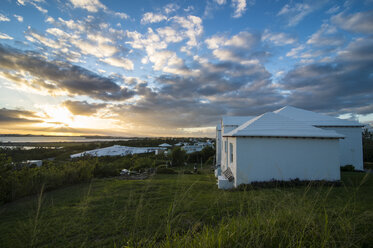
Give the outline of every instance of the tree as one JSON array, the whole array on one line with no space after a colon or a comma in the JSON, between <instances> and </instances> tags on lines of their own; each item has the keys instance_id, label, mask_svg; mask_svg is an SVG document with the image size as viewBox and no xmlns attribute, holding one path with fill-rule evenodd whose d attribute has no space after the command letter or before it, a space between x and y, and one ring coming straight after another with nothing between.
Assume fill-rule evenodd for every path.
<instances>
[{"instance_id":1,"label":"tree","mask_svg":"<svg viewBox=\"0 0 373 248\"><path fill-rule=\"evenodd\" d=\"M186 153L186 152L179 147L174 147L171 154L172 162L172 166L183 166L185 161Z\"/></svg>"},{"instance_id":2,"label":"tree","mask_svg":"<svg viewBox=\"0 0 373 248\"><path fill-rule=\"evenodd\" d=\"M214 156L215 154L215 149L209 146L205 146L201 152L202 160L204 164L209 158Z\"/></svg>"}]
</instances>

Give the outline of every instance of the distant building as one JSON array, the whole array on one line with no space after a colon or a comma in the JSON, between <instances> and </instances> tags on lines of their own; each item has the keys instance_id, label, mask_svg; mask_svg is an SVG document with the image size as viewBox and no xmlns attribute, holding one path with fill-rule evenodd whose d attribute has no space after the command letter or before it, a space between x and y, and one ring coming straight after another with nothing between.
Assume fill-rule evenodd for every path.
<instances>
[{"instance_id":1,"label":"distant building","mask_svg":"<svg viewBox=\"0 0 373 248\"><path fill-rule=\"evenodd\" d=\"M38 167L42 166L43 162L42 160L28 160L20 163L23 165L30 166L32 166L34 165Z\"/></svg>"},{"instance_id":2,"label":"distant building","mask_svg":"<svg viewBox=\"0 0 373 248\"><path fill-rule=\"evenodd\" d=\"M158 146L160 147L167 148L171 148L172 146L172 145L165 143L162 144Z\"/></svg>"},{"instance_id":3,"label":"distant building","mask_svg":"<svg viewBox=\"0 0 373 248\"><path fill-rule=\"evenodd\" d=\"M213 145L213 143L202 142L198 142L191 145L187 144L183 144L185 145L180 148L183 149L188 154L195 152L197 152L202 151L205 147L209 146L212 147Z\"/></svg>"},{"instance_id":4,"label":"distant building","mask_svg":"<svg viewBox=\"0 0 373 248\"><path fill-rule=\"evenodd\" d=\"M135 154L148 153L153 153L151 152L159 153L165 149L166 148L158 147L131 147L116 145L108 147L102 148L87 151L71 155L70 156L71 158L75 158L87 156L101 157L102 156L123 156Z\"/></svg>"}]
</instances>

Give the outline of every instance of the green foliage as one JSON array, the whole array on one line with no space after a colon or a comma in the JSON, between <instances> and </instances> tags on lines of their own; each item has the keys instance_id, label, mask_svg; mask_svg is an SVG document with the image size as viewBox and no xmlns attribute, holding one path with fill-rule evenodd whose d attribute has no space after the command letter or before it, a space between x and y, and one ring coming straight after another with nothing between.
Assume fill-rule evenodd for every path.
<instances>
[{"instance_id":1,"label":"green foliage","mask_svg":"<svg viewBox=\"0 0 373 248\"><path fill-rule=\"evenodd\" d=\"M342 171L348 171L352 172L355 171L355 167L352 165L344 165L346 166L341 166L340 169Z\"/></svg>"},{"instance_id":2,"label":"green foliage","mask_svg":"<svg viewBox=\"0 0 373 248\"><path fill-rule=\"evenodd\" d=\"M134 167L132 169L137 171L140 170L147 168L151 168L155 166L155 165L152 159L148 158L149 157L145 157L143 158L139 158L134 161Z\"/></svg>"},{"instance_id":3,"label":"green foliage","mask_svg":"<svg viewBox=\"0 0 373 248\"><path fill-rule=\"evenodd\" d=\"M164 168L160 167L162 168L157 168L156 172L159 174L177 174L177 172L171 168Z\"/></svg>"},{"instance_id":4,"label":"green foliage","mask_svg":"<svg viewBox=\"0 0 373 248\"><path fill-rule=\"evenodd\" d=\"M188 154L187 158L187 162L190 163L201 163L202 160L202 163L206 163L208 160L213 161L213 158L215 154L215 149L211 147L208 146L204 148L203 147L202 151ZM211 162L212 165L213 162Z\"/></svg>"},{"instance_id":5,"label":"green foliage","mask_svg":"<svg viewBox=\"0 0 373 248\"><path fill-rule=\"evenodd\" d=\"M168 175L158 174L146 180L93 179L90 183L76 185L21 199L12 203L0 206L0 247L144 247L370 247L373 243L371 232L373 225L373 212L372 208L373 196L373 178L371 174L342 172L342 187L296 187L241 191L223 191L217 189L215 176L206 174L196 175Z\"/></svg>"},{"instance_id":6,"label":"green foliage","mask_svg":"<svg viewBox=\"0 0 373 248\"><path fill-rule=\"evenodd\" d=\"M21 197L40 192L40 189L49 190L63 186L87 181L93 178L94 164L84 160L71 162L61 163L45 162L43 166L37 167L29 167L25 166L19 169L9 163L9 159L4 159L4 156L0 156L0 164L1 168L0 175L0 202L8 202L17 199Z\"/></svg>"},{"instance_id":7,"label":"green foliage","mask_svg":"<svg viewBox=\"0 0 373 248\"><path fill-rule=\"evenodd\" d=\"M178 166L184 166L186 156L186 152L179 147L174 147L171 154L172 166L180 167Z\"/></svg>"},{"instance_id":8,"label":"green foliage","mask_svg":"<svg viewBox=\"0 0 373 248\"><path fill-rule=\"evenodd\" d=\"M373 138L370 137L372 136L363 136L363 158L364 162L373 162Z\"/></svg>"}]
</instances>

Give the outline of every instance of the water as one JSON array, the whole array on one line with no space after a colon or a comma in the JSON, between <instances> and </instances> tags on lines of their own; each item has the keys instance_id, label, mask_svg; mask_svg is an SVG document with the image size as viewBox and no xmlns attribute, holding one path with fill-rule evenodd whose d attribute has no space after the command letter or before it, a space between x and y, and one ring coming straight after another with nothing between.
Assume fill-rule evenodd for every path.
<instances>
[{"instance_id":1,"label":"water","mask_svg":"<svg viewBox=\"0 0 373 248\"><path fill-rule=\"evenodd\" d=\"M1 146L0 144L0 149L8 149L12 150L17 149L26 150L30 150L38 148L49 149L60 149L64 147L55 147L51 146L50 148L50 146L46 147L41 147L37 146L39 147L31 146Z\"/></svg>"},{"instance_id":2,"label":"water","mask_svg":"<svg viewBox=\"0 0 373 248\"><path fill-rule=\"evenodd\" d=\"M26 143L30 142L31 143L48 142L52 143L57 142L83 142L112 141L127 141L131 139L126 138L106 139L105 138L101 139L96 138L74 137L54 137L46 136L48 137L40 136L21 137L5 136L0 136L0 142L7 143Z\"/></svg>"}]
</instances>

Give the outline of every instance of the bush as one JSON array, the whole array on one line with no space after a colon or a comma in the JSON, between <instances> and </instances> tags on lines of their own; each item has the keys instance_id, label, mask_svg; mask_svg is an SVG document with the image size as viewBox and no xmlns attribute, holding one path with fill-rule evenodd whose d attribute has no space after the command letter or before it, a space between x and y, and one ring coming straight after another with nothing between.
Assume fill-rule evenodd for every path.
<instances>
[{"instance_id":1,"label":"bush","mask_svg":"<svg viewBox=\"0 0 373 248\"><path fill-rule=\"evenodd\" d=\"M183 174L193 174L193 172L189 170L185 170L184 169Z\"/></svg>"},{"instance_id":2,"label":"bush","mask_svg":"<svg viewBox=\"0 0 373 248\"><path fill-rule=\"evenodd\" d=\"M28 166L17 169L16 165L9 163L10 159L0 155L0 203L9 202L28 195L39 193L41 189L46 190L54 189L62 186L89 181L94 176L95 163L92 161L83 160L71 162L59 163L47 161L43 166L33 168Z\"/></svg>"},{"instance_id":3,"label":"bush","mask_svg":"<svg viewBox=\"0 0 373 248\"><path fill-rule=\"evenodd\" d=\"M341 166L340 169L342 171L351 171L349 172L354 171L355 171L355 167L352 165L344 165L346 166Z\"/></svg>"},{"instance_id":4,"label":"bush","mask_svg":"<svg viewBox=\"0 0 373 248\"><path fill-rule=\"evenodd\" d=\"M156 172L159 174L176 174L178 173L174 170L170 168L158 168Z\"/></svg>"},{"instance_id":5,"label":"bush","mask_svg":"<svg viewBox=\"0 0 373 248\"><path fill-rule=\"evenodd\" d=\"M134 167L133 165L132 170L138 170L142 169L149 168L153 167L153 161L149 158L143 157L145 158L137 158L134 162Z\"/></svg>"},{"instance_id":6,"label":"bush","mask_svg":"<svg viewBox=\"0 0 373 248\"><path fill-rule=\"evenodd\" d=\"M186 152L179 147L175 147L172 151L171 155L172 161L172 166L184 166L185 159L186 155Z\"/></svg>"}]
</instances>

